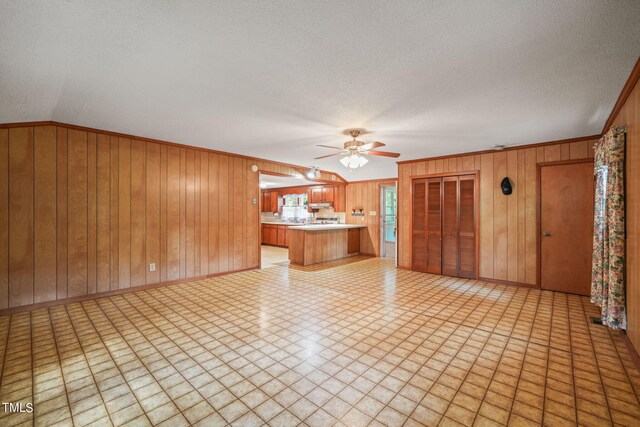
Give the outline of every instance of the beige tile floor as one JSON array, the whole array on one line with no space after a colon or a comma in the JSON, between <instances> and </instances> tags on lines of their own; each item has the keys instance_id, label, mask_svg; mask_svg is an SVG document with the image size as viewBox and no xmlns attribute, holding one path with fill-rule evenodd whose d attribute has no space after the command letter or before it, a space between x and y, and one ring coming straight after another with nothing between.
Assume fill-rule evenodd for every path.
<instances>
[{"instance_id":1,"label":"beige tile floor","mask_svg":"<svg viewBox=\"0 0 640 427\"><path fill-rule=\"evenodd\" d=\"M0 318L1 402L34 402L35 413L1 414L0 425L151 425L299 425L405 425L639 425L640 376L627 353L621 335L586 321L597 312L587 299L572 295L396 270L390 260L360 257L307 270L282 266L33 311Z\"/></svg>"},{"instance_id":2,"label":"beige tile floor","mask_svg":"<svg viewBox=\"0 0 640 427\"><path fill-rule=\"evenodd\" d=\"M284 248L271 246L267 245L261 245L261 259L262 269L267 268L278 264L287 263L289 259L289 253L288 248Z\"/></svg>"}]
</instances>

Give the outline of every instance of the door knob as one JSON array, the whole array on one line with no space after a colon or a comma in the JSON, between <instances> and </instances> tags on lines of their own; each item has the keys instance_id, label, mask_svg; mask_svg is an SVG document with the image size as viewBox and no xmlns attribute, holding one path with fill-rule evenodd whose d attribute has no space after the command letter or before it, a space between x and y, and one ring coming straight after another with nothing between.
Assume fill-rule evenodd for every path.
<instances>
[{"instance_id":1,"label":"door knob","mask_svg":"<svg viewBox=\"0 0 640 427\"><path fill-rule=\"evenodd\" d=\"M545 237L549 237L552 235L548 232L543 232L543 236Z\"/></svg>"}]
</instances>

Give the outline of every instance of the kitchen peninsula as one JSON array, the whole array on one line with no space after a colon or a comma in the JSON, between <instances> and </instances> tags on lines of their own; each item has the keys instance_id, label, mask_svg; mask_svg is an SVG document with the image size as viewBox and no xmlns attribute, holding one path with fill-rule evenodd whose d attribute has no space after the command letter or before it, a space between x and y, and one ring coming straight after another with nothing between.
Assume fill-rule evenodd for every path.
<instances>
[{"instance_id":1,"label":"kitchen peninsula","mask_svg":"<svg viewBox=\"0 0 640 427\"><path fill-rule=\"evenodd\" d=\"M318 263L349 257L360 253L360 237L362 229L366 229L366 225L344 224L312 224L301 226L290 226L288 231L289 235L289 259L291 263L305 266Z\"/></svg>"}]
</instances>

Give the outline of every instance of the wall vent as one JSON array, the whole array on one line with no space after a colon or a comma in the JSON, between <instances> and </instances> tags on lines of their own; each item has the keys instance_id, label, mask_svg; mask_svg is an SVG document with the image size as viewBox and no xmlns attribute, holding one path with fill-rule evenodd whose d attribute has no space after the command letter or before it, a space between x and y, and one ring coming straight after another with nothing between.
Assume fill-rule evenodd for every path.
<instances>
[{"instance_id":1,"label":"wall vent","mask_svg":"<svg viewBox=\"0 0 640 427\"><path fill-rule=\"evenodd\" d=\"M590 317L590 323L593 324L599 325L603 325L602 319L598 317Z\"/></svg>"}]
</instances>

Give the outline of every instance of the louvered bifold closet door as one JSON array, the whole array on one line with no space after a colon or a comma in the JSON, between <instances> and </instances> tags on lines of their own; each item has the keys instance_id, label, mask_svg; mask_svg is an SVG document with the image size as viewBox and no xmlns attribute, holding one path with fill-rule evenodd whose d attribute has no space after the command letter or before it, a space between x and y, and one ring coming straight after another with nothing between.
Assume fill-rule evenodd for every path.
<instances>
[{"instance_id":1,"label":"louvered bifold closet door","mask_svg":"<svg viewBox=\"0 0 640 427\"><path fill-rule=\"evenodd\" d=\"M452 276L457 276L459 260L458 257L458 177L444 177L443 182L442 236L442 274Z\"/></svg>"},{"instance_id":2,"label":"louvered bifold closet door","mask_svg":"<svg viewBox=\"0 0 640 427\"><path fill-rule=\"evenodd\" d=\"M476 278L476 235L475 188L475 176L459 176L459 266L457 276L467 278Z\"/></svg>"},{"instance_id":3,"label":"louvered bifold closet door","mask_svg":"<svg viewBox=\"0 0 640 427\"><path fill-rule=\"evenodd\" d=\"M418 271L427 272L427 225L426 220L427 204L427 180L423 179L413 180L412 189L412 202L413 206L412 215L412 269Z\"/></svg>"},{"instance_id":4,"label":"louvered bifold closet door","mask_svg":"<svg viewBox=\"0 0 640 427\"><path fill-rule=\"evenodd\" d=\"M442 204L442 178L427 179L427 266L426 271L430 273L438 274L442 273Z\"/></svg>"}]
</instances>

